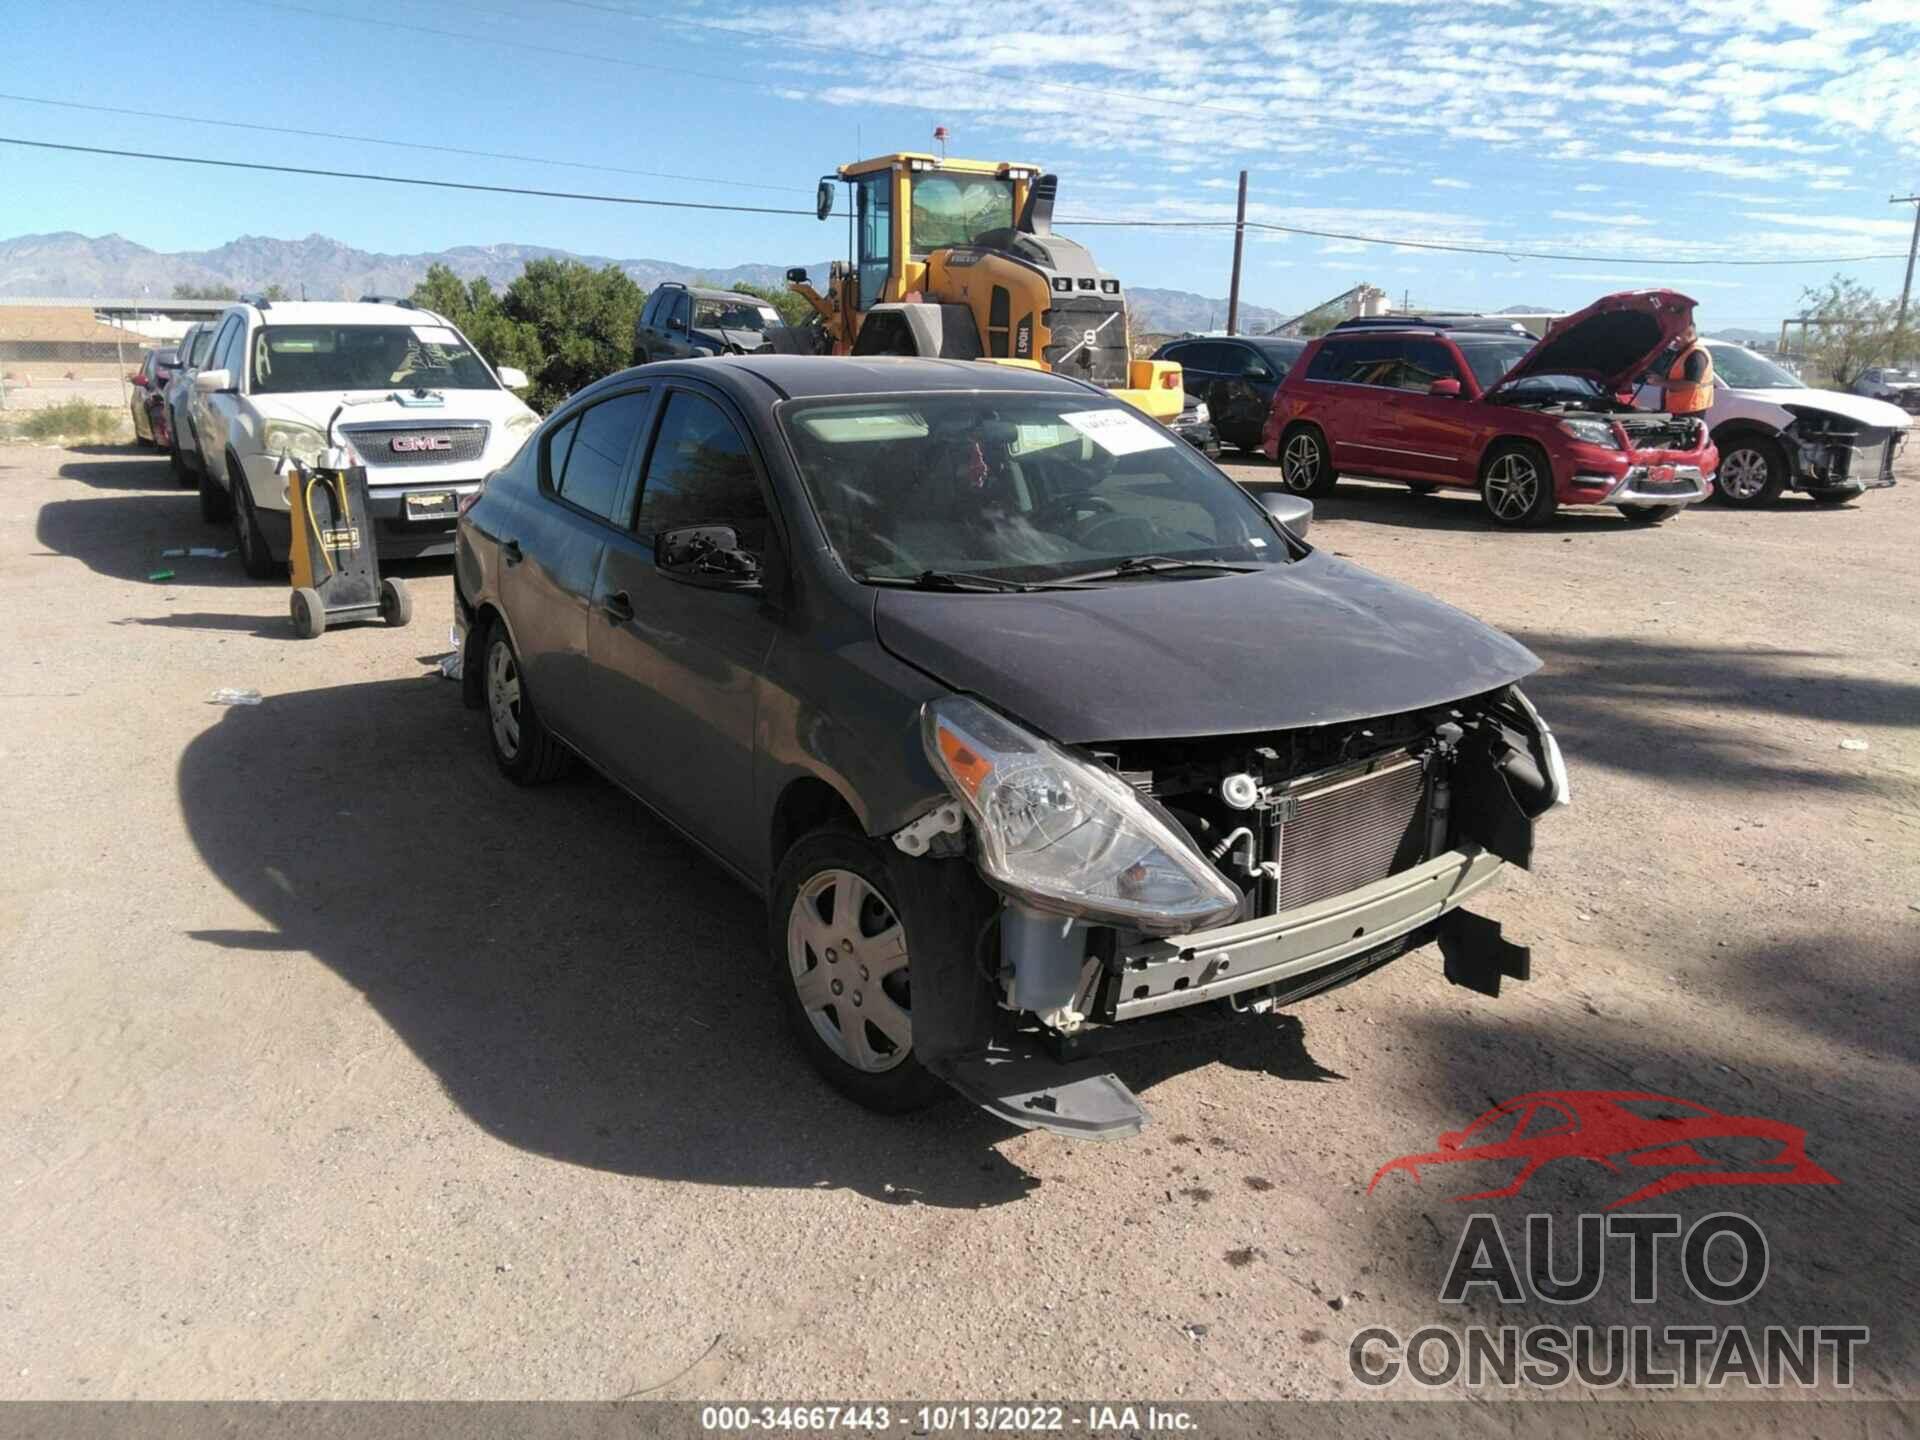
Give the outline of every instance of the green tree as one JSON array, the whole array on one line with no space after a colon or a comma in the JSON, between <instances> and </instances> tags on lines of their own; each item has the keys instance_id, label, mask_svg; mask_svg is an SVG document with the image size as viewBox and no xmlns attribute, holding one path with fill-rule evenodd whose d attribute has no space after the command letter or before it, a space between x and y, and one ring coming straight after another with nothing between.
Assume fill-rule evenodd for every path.
<instances>
[{"instance_id":1,"label":"green tree","mask_svg":"<svg viewBox=\"0 0 1920 1440\"><path fill-rule=\"evenodd\" d=\"M1850 389L1866 369L1898 359L1914 346L1914 327L1897 327L1897 304L1882 299L1850 277L1837 274L1823 286L1805 288L1802 293L1802 318L1815 322L1805 327L1807 359L1835 388Z\"/></svg>"},{"instance_id":2,"label":"green tree","mask_svg":"<svg viewBox=\"0 0 1920 1440\"><path fill-rule=\"evenodd\" d=\"M238 299L237 291L231 286L219 285L199 286L186 282L182 282L175 285L172 298L184 300L231 301Z\"/></svg>"},{"instance_id":3,"label":"green tree","mask_svg":"<svg viewBox=\"0 0 1920 1440\"><path fill-rule=\"evenodd\" d=\"M449 267L435 263L409 296L416 305L440 314L457 326L486 360L496 367L509 364L525 371L536 383L524 398L544 411L560 396L546 397L539 383L546 361L535 325L513 319L485 276L463 282Z\"/></svg>"}]
</instances>

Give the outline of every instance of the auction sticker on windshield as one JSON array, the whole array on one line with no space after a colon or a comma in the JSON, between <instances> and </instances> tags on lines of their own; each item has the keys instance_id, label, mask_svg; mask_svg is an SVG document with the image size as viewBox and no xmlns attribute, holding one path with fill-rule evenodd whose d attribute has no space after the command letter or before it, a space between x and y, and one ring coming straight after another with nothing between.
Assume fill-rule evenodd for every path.
<instances>
[{"instance_id":1,"label":"auction sticker on windshield","mask_svg":"<svg viewBox=\"0 0 1920 1440\"><path fill-rule=\"evenodd\" d=\"M1123 456L1154 448L1171 447L1173 438L1128 410L1114 408L1062 413L1059 418L1085 435L1109 454Z\"/></svg>"}]
</instances>

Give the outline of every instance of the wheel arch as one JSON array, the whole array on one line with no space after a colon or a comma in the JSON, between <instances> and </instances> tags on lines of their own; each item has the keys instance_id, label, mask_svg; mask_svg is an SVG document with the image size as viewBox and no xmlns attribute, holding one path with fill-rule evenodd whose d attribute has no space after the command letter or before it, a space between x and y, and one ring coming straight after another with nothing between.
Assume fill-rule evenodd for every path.
<instances>
[{"instance_id":1,"label":"wheel arch","mask_svg":"<svg viewBox=\"0 0 1920 1440\"><path fill-rule=\"evenodd\" d=\"M795 842L812 831L842 820L853 830L865 835L866 829L858 809L840 789L814 773L793 776L783 787L770 815L768 835L768 872L774 871Z\"/></svg>"},{"instance_id":2,"label":"wheel arch","mask_svg":"<svg viewBox=\"0 0 1920 1440\"><path fill-rule=\"evenodd\" d=\"M507 632L509 640L518 649L510 623L503 610L491 601L482 601L475 609L473 620L469 625L462 649L461 691L463 704L469 709L483 709L485 704L484 647L486 638L496 620Z\"/></svg>"},{"instance_id":3,"label":"wheel arch","mask_svg":"<svg viewBox=\"0 0 1920 1440\"><path fill-rule=\"evenodd\" d=\"M1553 479L1553 457L1541 440L1523 433L1502 431L1490 435L1482 445L1475 462L1474 475L1476 482L1484 478L1487 466L1498 451L1503 447L1521 447L1531 450L1544 462L1549 479Z\"/></svg>"}]
</instances>

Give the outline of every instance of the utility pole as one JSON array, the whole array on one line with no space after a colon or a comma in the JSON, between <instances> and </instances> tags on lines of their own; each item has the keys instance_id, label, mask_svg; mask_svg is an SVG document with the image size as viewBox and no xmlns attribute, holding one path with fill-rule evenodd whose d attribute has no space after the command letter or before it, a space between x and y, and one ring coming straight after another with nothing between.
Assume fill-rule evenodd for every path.
<instances>
[{"instance_id":1,"label":"utility pole","mask_svg":"<svg viewBox=\"0 0 1920 1440\"><path fill-rule=\"evenodd\" d=\"M1915 266L1916 253L1920 253L1920 194L1903 197L1890 197L1890 204L1915 204L1915 220L1896 325L1896 329L1903 329L1905 325L1910 295L1912 289Z\"/></svg>"},{"instance_id":2,"label":"utility pole","mask_svg":"<svg viewBox=\"0 0 1920 1440\"><path fill-rule=\"evenodd\" d=\"M1238 334L1238 319L1248 182L1248 172L1244 169L1239 172L1237 215L1236 221L1226 330L1229 335Z\"/></svg>"}]
</instances>

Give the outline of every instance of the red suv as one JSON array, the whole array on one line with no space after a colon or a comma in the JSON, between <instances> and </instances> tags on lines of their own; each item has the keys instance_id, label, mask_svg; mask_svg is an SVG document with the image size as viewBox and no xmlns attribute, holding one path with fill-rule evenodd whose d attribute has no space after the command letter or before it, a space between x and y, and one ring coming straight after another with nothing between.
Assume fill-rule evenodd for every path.
<instances>
[{"instance_id":1,"label":"red suv","mask_svg":"<svg viewBox=\"0 0 1920 1440\"><path fill-rule=\"evenodd\" d=\"M1614 294L1559 322L1538 342L1510 323L1489 319L1423 320L1401 317L1348 320L1317 340L1290 369L1274 400L1262 439L1265 454L1280 462L1284 484L1301 495L1325 495L1342 473L1400 479L1420 494L1444 487L1477 489L1494 524L1514 528L1543 525L1560 504L1611 504L1630 521L1656 525L1709 494L1718 455L1700 418L1641 412L1619 397L1649 373L1664 374L1672 356L1694 339L1692 299L1666 290Z\"/></svg>"}]
</instances>

